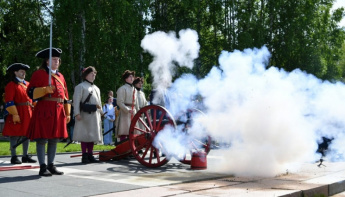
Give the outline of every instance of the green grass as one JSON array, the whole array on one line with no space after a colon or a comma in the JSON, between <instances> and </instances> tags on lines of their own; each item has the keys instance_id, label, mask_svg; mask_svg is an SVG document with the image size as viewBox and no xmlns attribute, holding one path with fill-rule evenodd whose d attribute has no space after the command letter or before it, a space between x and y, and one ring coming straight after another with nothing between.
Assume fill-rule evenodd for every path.
<instances>
[{"instance_id":1,"label":"green grass","mask_svg":"<svg viewBox=\"0 0 345 197\"><path fill-rule=\"evenodd\" d=\"M79 152L81 152L81 145L79 144L71 144L65 148L63 147L67 144L64 142L59 142L57 145L57 153ZM0 141L0 156L9 156L11 155L10 150L10 143L7 141ZM114 146L104 145L95 145L94 147L94 151L99 151L106 150L104 151L110 150L114 148ZM29 147L28 154L36 155L36 142L32 141L31 140ZM16 149L17 155L22 155L22 145L19 145ZM47 144L46 147L47 149Z\"/></svg>"}]
</instances>

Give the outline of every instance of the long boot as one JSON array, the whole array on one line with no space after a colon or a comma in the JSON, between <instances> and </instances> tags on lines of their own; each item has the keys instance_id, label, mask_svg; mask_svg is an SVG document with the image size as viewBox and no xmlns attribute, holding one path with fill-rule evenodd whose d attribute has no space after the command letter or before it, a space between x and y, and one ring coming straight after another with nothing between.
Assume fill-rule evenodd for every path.
<instances>
[{"instance_id":1,"label":"long boot","mask_svg":"<svg viewBox=\"0 0 345 197\"><path fill-rule=\"evenodd\" d=\"M88 158L88 153L83 153L82 156L82 163L90 163L89 156Z\"/></svg>"},{"instance_id":2,"label":"long boot","mask_svg":"<svg viewBox=\"0 0 345 197\"><path fill-rule=\"evenodd\" d=\"M39 175L42 176L52 176L52 174L51 173L47 171L47 165L45 164L41 164L40 166Z\"/></svg>"},{"instance_id":3,"label":"long boot","mask_svg":"<svg viewBox=\"0 0 345 197\"><path fill-rule=\"evenodd\" d=\"M92 153L89 153L88 156L89 161L92 163L98 163L99 161L95 159L95 158Z\"/></svg>"},{"instance_id":4,"label":"long boot","mask_svg":"<svg viewBox=\"0 0 345 197\"><path fill-rule=\"evenodd\" d=\"M65 172L58 171L52 162L50 165L49 163L47 169L49 170L51 174L56 175L63 175L64 173Z\"/></svg>"}]
</instances>

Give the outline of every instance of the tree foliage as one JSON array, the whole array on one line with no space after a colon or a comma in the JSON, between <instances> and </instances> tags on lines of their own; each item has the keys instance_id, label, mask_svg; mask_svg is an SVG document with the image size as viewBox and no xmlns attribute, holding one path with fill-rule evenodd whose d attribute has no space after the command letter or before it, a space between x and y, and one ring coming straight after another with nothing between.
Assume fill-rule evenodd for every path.
<instances>
[{"instance_id":1,"label":"tree foliage","mask_svg":"<svg viewBox=\"0 0 345 197\"><path fill-rule=\"evenodd\" d=\"M170 32L188 28L198 31L201 48L199 57L195 62L195 66L192 70L180 68L177 73L191 72L200 77L205 76L213 66L218 64L218 56L222 50L232 51L256 47L267 46L272 54L270 66L275 66L290 71L299 68L322 79L332 81L343 80L345 73L344 29L337 25L344 16L344 7L331 12L334 0L279 0L275 1L263 0L128 0L115 1L99 0L54 0L52 6L49 0L0 0L0 78L4 77L7 66L15 62L22 62L28 64L32 67L28 73L27 79L31 78L31 74L41 62L34 56L37 51L49 47L49 30L51 19L53 23L53 46L63 49L61 72L65 75L71 95L74 86L80 82L80 72L83 67L94 66L99 71L95 83L101 88L103 99L109 89L115 91L122 84L121 75L127 69L136 71L137 75L145 77L146 81L145 90L147 94L150 89L150 73L147 67L153 58L143 51L139 44L146 34L158 31ZM0 90L3 90L5 83L1 79Z\"/></svg>"}]
</instances>

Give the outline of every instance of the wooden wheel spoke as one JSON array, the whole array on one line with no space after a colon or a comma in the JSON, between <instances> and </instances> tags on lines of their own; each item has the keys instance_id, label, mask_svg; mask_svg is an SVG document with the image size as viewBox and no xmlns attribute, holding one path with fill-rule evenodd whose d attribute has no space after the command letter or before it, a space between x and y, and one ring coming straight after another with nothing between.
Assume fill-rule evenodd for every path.
<instances>
[{"instance_id":1,"label":"wooden wheel spoke","mask_svg":"<svg viewBox=\"0 0 345 197\"><path fill-rule=\"evenodd\" d=\"M147 148L146 148L141 158L144 159L147 154L147 153L149 149Z\"/></svg>"},{"instance_id":2,"label":"wooden wheel spoke","mask_svg":"<svg viewBox=\"0 0 345 197\"><path fill-rule=\"evenodd\" d=\"M148 130L153 130L154 128L152 124L152 121L148 113L148 111L145 111L145 115L147 119L148 124L149 122L150 129Z\"/></svg>"},{"instance_id":3,"label":"wooden wheel spoke","mask_svg":"<svg viewBox=\"0 0 345 197\"><path fill-rule=\"evenodd\" d=\"M161 128L161 124L164 117L166 113L165 111L162 111L162 115L161 113L160 118L156 128L159 128L157 129L155 130L159 130Z\"/></svg>"},{"instance_id":4,"label":"wooden wheel spoke","mask_svg":"<svg viewBox=\"0 0 345 197\"><path fill-rule=\"evenodd\" d=\"M154 156L156 157L157 163L160 163L161 161L159 154L159 150L155 148L155 147L151 145L149 149L150 149L149 163L152 163L153 161Z\"/></svg>"},{"instance_id":5,"label":"wooden wheel spoke","mask_svg":"<svg viewBox=\"0 0 345 197\"><path fill-rule=\"evenodd\" d=\"M134 127L134 130L141 131L143 133L147 133L147 131L142 129L138 127Z\"/></svg>"},{"instance_id":6,"label":"wooden wheel spoke","mask_svg":"<svg viewBox=\"0 0 345 197\"><path fill-rule=\"evenodd\" d=\"M143 118L139 118L139 122L143 124L146 129L146 130L150 131L151 130L147 125L142 119ZM146 131L142 131L145 132L146 134Z\"/></svg>"},{"instance_id":7,"label":"wooden wheel spoke","mask_svg":"<svg viewBox=\"0 0 345 197\"><path fill-rule=\"evenodd\" d=\"M156 129L156 120L157 114L157 110L153 110L153 121L154 119L153 124L153 128Z\"/></svg>"}]
</instances>

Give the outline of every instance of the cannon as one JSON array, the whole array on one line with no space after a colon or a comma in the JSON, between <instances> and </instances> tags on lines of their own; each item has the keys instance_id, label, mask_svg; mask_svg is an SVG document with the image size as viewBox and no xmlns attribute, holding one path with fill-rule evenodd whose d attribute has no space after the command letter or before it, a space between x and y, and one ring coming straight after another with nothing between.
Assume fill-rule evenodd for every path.
<instances>
[{"instance_id":1,"label":"cannon","mask_svg":"<svg viewBox=\"0 0 345 197\"><path fill-rule=\"evenodd\" d=\"M194 153L201 152L208 154L210 150L211 139L209 136L205 136L199 139L199 138L189 136L188 130L192 123L195 114L201 115L203 113L199 110L195 109L188 110L180 116L174 118L164 107L157 105L150 105L142 108L136 113L131 122L129 133L129 139L119 144L113 149L109 151L104 151L99 153L99 160L102 161L117 160L122 159L130 155L134 157L138 162L147 167L154 168L159 167L167 163L171 157L171 155L166 155L165 153L163 144L154 145L153 143L158 134L166 127L171 127L176 132L182 132L186 137L185 146L189 148L189 153L179 157L173 156L184 164L190 164Z\"/></svg>"}]
</instances>

